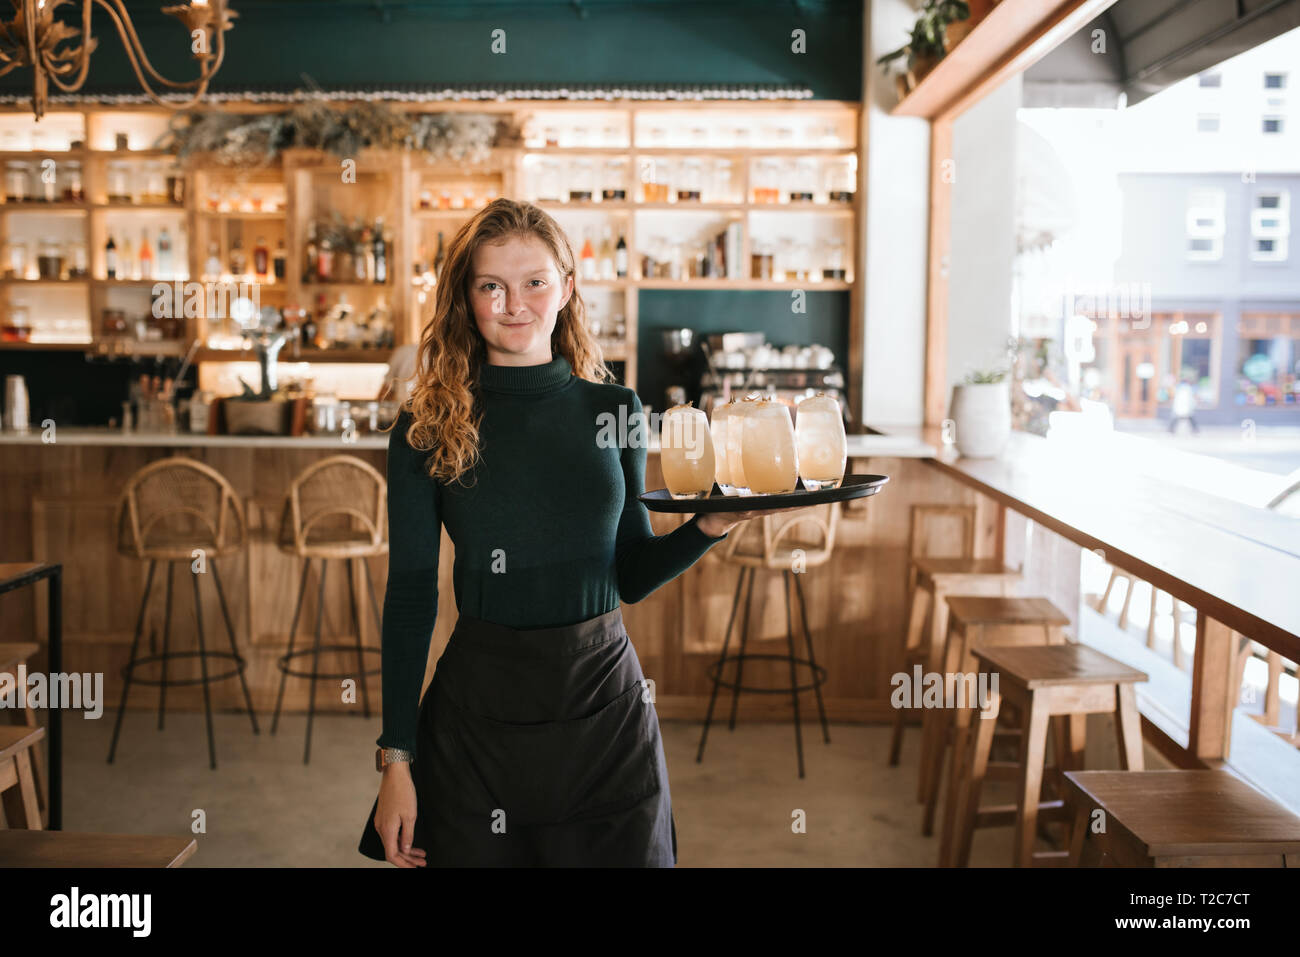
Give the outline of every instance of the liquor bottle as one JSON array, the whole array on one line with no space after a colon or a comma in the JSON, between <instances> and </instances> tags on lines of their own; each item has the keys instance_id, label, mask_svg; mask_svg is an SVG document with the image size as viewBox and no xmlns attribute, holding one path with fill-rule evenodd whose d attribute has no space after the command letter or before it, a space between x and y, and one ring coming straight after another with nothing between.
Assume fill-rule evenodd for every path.
<instances>
[{"instance_id":1,"label":"liquor bottle","mask_svg":"<svg viewBox=\"0 0 1300 957\"><path fill-rule=\"evenodd\" d=\"M359 282L373 282L374 269L373 252L373 241L371 231L368 226L360 226L353 234L354 279Z\"/></svg>"},{"instance_id":2,"label":"liquor bottle","mask_svg":"<svg viewBox=\"0 0 1300 957\"><path fill-rule=\"evenodd\" d=\"M242 242L240 238L236 237L233 243L230 253L230 272L234 277L239 278L245 274L247 269L247 257L242 247Z\"/></svg>"},{"instance_id":3,"label":"liquor bottle","mask_svg":"<svg viewBox=\"0 0 1300 957\"><path fill-rule=\"evenodd\" d=\"M174 279L174 269L172 257L172 248L171 239L165 227L160 230L158 241L158 253L157 260L158 278L165 279Z\"/></svg>"},{"instance_id":4,"label":"liquor bottle","mask_svg":"<svg viewBox=\"0 0 1300 957\"><path fill-rule=\"evenodd\" d=\"M135 259L134 248L128 236L124 235L119 253L120 277L128 280L137 278L138 263Z\"/></svg>"},{"instance_id":5,"label":"liquor bottle","mask_svg":"<svg viewBox=\"0 0 1300 957\"><path fill-rule=\"evenodd\" d=\"M377 217L375 225L375 231L373 243L373 281L377 284L385 284L388 278L387 245L384 232L383 217Z\"/></svg>"},{"instance_id":6,"label":"liquor bottle","mask_svg":"<svg viewBox=\"0 0 1300 957\"><path fill-rule=\"evenodd\" d=\"M593 280L598 278L596 258L592 245L589 228L584 233L584 240L580 255L581 273L583 279Z\"/></svg>"},{"instance_id":7,"label":"liquor bottle","mask_svg":"<svg viewBox=\"0 0 1300 957\"><path fill-rule=\"evenodd\" d=\"M142 240L139 253L140 273L141 280L149 280L154 278L153 268L154 266L154 255L147 236L147 230L142 230Z\"/></svg>"},{"instance_id":8,"label":"liquor bottle","mask_svg":"<svg viewBox=\"0 0 1300 957\"><path fill-rule=\"evenodd\" d=\"M303 282L308 283L315 281L318 275L318 248L316 236L316 223L313 221L309 223L305 254L306 260L303 276Z\"/></svg>"},{"instance_id":9,"label":"liquor bottle","mask_svg":"<svg viewBox=\"0 0 1300 957\"><path fill-rule=\"evenodd\" d=\"M615 272L614 251L611 240L610 227L604 226L599 252L599 274L601 279L612 279L616 278Z\"/></svg>"},{"instance_id":10,"label":"liquor bottle","mask_svg":"<svg viewBox=\"0 0 1300 957\"><path fill-rule=\"evenodd\" d=\"M277 240L277 244L273 256L273 271L274 277L277 282L283 282L286 277L286 270L287 252L282 238Z\"/></svg>"},{"instance_id":11,"label":"liquor bottle","mask_svg":"<svg viewBox=\"0 0 1300 957\"><path fill-rule=\"evenodd\" d=\"M211 241L209 247L209 254L205 266L204 271L207 277L211 280L217 280L221 274L221 265L219 255L219 247L217 241Z\"/></svg>"},{"instance_id":12,"label":"liquor bottle","mask_svg":"<svg viewBox=\"0 0 1300 957\"><path fill-rule=\"evenodd\" d=\"M118 261L117 246L110 231L110 233L105 249L106 275L108 279L117 279Z\"/></svg>"},{"instance_id":13,"label":"liquor bottle","mask_svg":"<svg viewBox=\"0 0 1300 957\"><path fill-rule=\"evenodd\" d=\"M435 282L440 280L442 275L445 258L443 238L443 234L440 230L438 233L438 242L433 265L433 273Z\"/></svg>"},{"instance_id":14,"label":"liquor bottle","mask_svg":"<svg viewBox=\"0 0 1300 957\"><path fill-rule=\"evenodd\" d=\"M269 261L269 251L266 245L263 237L259 236L256 241L253 254L254 271L258 279L264 281L268 275Z\"/></svg>"},{"instance_id":15,"label":"liquor bottle","mask_svg":"<svg viewBox=\"0 0 1300 957\"><path fill-rule=\"evenodd\" d=\"M627 277L628 273L628 250L624 235L620 234L615 253L615 267L616 277L621 279Z\"/></svg>"},{"instance_id":16,"label":"liquor bottle","mask_svg":"<svg viewBox=\"0 0 1300 957\"><path fill-rule=\"evenodd\" d=\"M420 244L417 249L417 255L413 267L413 275L417 278L422 277L425 273L429 271L429 263L427 257L427 248L424 244Z\"/></svg>"},{"instance_id":17,"label":"liquor bottle","mask_svg":"<svg viewBox=\"0 0 1300 957\"><path fill-rule=\"evenodd\" d=\"M321 282L330 282L333 278L334 253L332 242L328 235L320 240L317 258L317 273L314 279Z\"/></svg>"}]
</instances>

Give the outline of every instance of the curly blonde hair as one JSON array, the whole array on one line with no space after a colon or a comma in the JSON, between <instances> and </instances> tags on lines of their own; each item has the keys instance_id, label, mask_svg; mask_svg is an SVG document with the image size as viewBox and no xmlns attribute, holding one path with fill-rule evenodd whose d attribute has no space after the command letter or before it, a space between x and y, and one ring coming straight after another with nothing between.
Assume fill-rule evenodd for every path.
<instances>
[{"instance_id":1,"label":"curly blonde hair","mask_svg":"<svg viewBox=\"0 0 1300 957\"><path fill-rule=\"evenodd\" d=\"M530 203L499 198L487 205L457 231L447 251L444 267L438 278L434 313L422 331L415 381L405 407L413 419L405 435L411 448L428 452L429 476L444 482L458 481L479 462L479 429L482 414L478 387L480 366L486 361L486 346L467 299L473 255L483 243L499 244L513 238L536 237L546 245L562 278L573 276L575 286L567 303L559 310L551 339L552 355L566 357L577 376L597 383L616 380L587 324L585 305L578 289L574 252L564 232L547 212Z\"/></svg>"}]
</instances>

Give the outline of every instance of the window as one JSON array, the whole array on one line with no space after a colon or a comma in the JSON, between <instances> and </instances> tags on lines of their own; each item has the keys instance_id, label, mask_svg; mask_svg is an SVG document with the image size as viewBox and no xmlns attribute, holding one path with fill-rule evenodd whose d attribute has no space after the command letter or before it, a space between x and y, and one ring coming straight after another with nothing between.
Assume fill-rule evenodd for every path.
<instances>
[{"instance_id":1,"label":"window","mask_svg":"<svg viewBox=\"0 0 1300 957\"><path fill-rule=\"evenodd\" d=\"M1198 75L1198 83L1201 88L1220 88L1222 84L1222 75L1219 73L1203 73Z\"/></svg>"},{"instance_id":2,"label":"window","mask_svg":"<svg viewBox=\"0 0 1300 957\"><path fill-rule=\"evenodd\" d=\"M1251 214L1251 258L1256 261L1272 262L1286 261L1288 253L1289 221L1289 192L1283 190L1256 193Z\"/></svg>"},{"instance_id":3,"label":"window","mask_svg":"<svg viewBox=\"0 0 1300 957\"><path fill-rule=\"evenodd\" d=\"M1264 87L1267 89L1284 89L1286 85L1286 73L1264 73Z\"/></svg>"},{"instance_id":4,"label":"window","mask_svg":"<svg viewBox=\"0 0 1300 957\"><path fill-rule=\"evenodd\" d=\"M1276 116L1264 116L1261 130L1265 133L1282 133L1283 121L1282 117Z\"/></svg>"},{"instance_id":5,"label":"window","mask_svg":"<svg viewBox=\"0 0 1300 957\"><path fill-rule=\"evenodd\" d=\"M1236 405L1292 405L1300 404L1300 314L1276 314L1244 313L1238 323Z\"/></svg>"},{"instance_id":6,"label":"window","mask_svg":"<svg viewBox=\"0 0 1300 957\"><path fill-rule=\"evenodd\" d=\"M1197 117L1197 132L1218 132L1220 128L1220 118L1218 114L1199 114Z\"/></svg>"},{"instance_id":7,"label":"window","mask_svg":"<svg viewBox=\"0 0 1300 957\"><path fill-rule=\"evenodd\" d=\"M1187 255L1189 260L1208 261L1222 259L1223 239L1225 231L1225 192L1220 189L1197 189L1190 192L1186 219Z\"/></svg>"}]
</instances>

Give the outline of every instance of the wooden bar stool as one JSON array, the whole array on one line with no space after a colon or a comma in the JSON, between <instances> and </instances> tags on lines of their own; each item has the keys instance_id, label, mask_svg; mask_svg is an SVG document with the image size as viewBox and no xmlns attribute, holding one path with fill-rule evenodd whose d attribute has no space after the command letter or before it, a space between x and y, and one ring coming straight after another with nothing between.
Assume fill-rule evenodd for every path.
<instances>
[{"instance_id":1,"label":"wooden bar stool","mask_svg":"<svg viewBox=\"0 0 1300 957\"><path fill-rule=\"evenodd\" d=\"M27 664L39 650L39 645L30 642L14 643L0 643L0 674L12 674L17 684L17 669L20 664ZM42 825L47 827L49 819L48 779L46 774L44 753L42 747L38 746L32 749L31 756L36 787L36 791L41 813ZM30 729L38 727L35 709L25 707L21 709L22 725Z\"/></svg>"},{"instance_id":2,"label":"wooden bar stool","mask_svg":"<svg viewBox=\"0 0 1300 957\"><path fill-rule=\"evenodd\" d=\"M1300 818L1224 769L1222 770L1072 771L1065 773L1067 797L1075 811L1069 862L1074 866L1196 867L1277 867L1300 868ZM1091 827L1099 812L1104 816L1104 830Z\"/></svg>"},{"instance_id":3,"label":"wooden bar stool","mask_svg":"<svg viewBox=\"0 0 1300 957\"><path fill-rule=\"evenodd\" d=\"M40 742L45 736L44 728L19 725L0 726L0 791L2 795L6 827L42 831L42 816L37 794L37 784L33 772L32 755L39 751Z\"/></svg>"},{"instance_id":4,"label":"wooden bar stool","mask_svg":"<svg viewBox=\"0 0 1300 957\"><path fill-rule=\"evenodd\" d=\"M820 688L827 678L826 670L816 663L800 577L804 569L824 564L831 558L840 517L838 502L806 509L796 516L768 515L749 525L761 529L761 538L745 531L729 537L716 557L720 560L742 566L720 657L709 668L713 687L697 753L697 763L701 763L719 687L734 689L728 729L733 730L740 691L765 694L789 694L792 698L799 778L805 777L798 693L811 689L815 692L825 743L830 744L829 731ZM746 652L754 577L759 569L778 570L783 573L788 653L784 655ZM746 660L788 661L790 684L783 688L743 686L743 670ZM808 659L796 657L791 612L791 585L797 594ZM748 581L739 653L728 655L730 637L748 571ZM795 539L793 533L800 525L811 525L816 531L817 542L805 542ZM721 670L729 662L736 662L735 682L722 679ZM809 684L798 684L796 666L809 668Z\"/></svg>"},{"instance_id":5,"label":"wooden bar stool","mask_svg":"<svg viewBox=\"0 0 1300 957\"><path fill-rule=\"evenodd\" d=\"M342 455L326 458L306 468L291 483L283 508L279 540L280 550L305 559L286 653L276 663L282 674L271 731L276 734L288 675L310 680L310 695L303 763L309 763L317 680L358 678L364 713L369 719L367 677L381 673L379 668L366 669L365 654L382 655L379 647L363 645L354 580L354 563L359 563L364 571L378 633L382 630L380 609L367 559L387 554L386 481L378 471L358 457ZM322 627L325 611L325 584L329 560L342 560L348 587L352 620L356 638L355 645L322 644ZM294 644L312 559L320 559L319 588L314 645L295 651ZM320 652L356 652L357 666L354 672L327 673L319 671ZM294 658L313 656L310 671L291 669Z\"/></svg>"},{"instance_id":6,"label":"wooden bar stool","mask_svg":"<svg viewBox=\"0 0 1300 957\"><path fill-rule=\"evenodd\" d=\"M240 653L216 560L243 551L246 523L235 490L219 472L205 464L186 457L171 457L151 463L130 476L118 502L118 552L127 557L150 563L128 662L123 671L124 683L107 761L113 762L132 682L160 687L158 729L163 730L167 687L198 684L202 686L211 769L217 768L209 684L238 676L254 734L260 733L244 671L247 664ZM191 575L198 650L175 653L169 649L174 564L186 565ZM137 655L157 562L166 562L167 574L162 654ZM230 652L206 649L199 581L210 569L229 640ZM199 678L178 678L167 675L170 661L182 658L198 658L201 673ZM139 666L160 663L159 679L136 677ZM232 662L231 669L211 676L207 669L211 658Z\"/></svg>"},{"instance_id":7,"label":"wooden bar stool","mask_svg":"<svg viewBox=\"0 0 1300 957\"><path fill-rule=\"evenodd\" d=\"M908 550L910 559L907 588L909 613L901 656L895 673L911 674L918 666L926 672L938 672L948 625L947 596L955 595L1012 596L1019 591L1023 580L1019 571L1006 567L996 558L974 558L975 507L952 505L912 505ZM922 553L930 544L926 526L944 519L960 522L960 556L936 556ZM898 766L907 709L899 708L894 713L888 765ZM924 801L929 787L929 765L922 760L918 777L917 801Z\"/></svg>"},{"instance_id":8,"label":"wooden bar stool","mask_svg":"<svg viewBox=\"0 0 1300 957\"><path fill-rule=\"evenodd\" d=\"M81 833L61 831L0 831L0 868L167 868L179 866L194 854L197 848L196 838L188 836Z\"/></svg>"},{"instance_id":9,"label":"wooden bar stool","mask_svg":"<svg viewBox=\"0 0 1300 957\"><path fill-rule=\"evenodd\" d=\"M1088 713L1114 713L1122 769L1135 772L1143 769L1142 739L1134 685L1148 679L1146 674L1080 643L1043 647L987 647L973 651L981 669L999 675L998 689L989 695L988 712L995 718L1003 701L1018 704L1024 715L1025 729L1020 758L1020 785L1016 808L1013 866L1032 866L1035 858L1063 864L1068 852L1034 853L1049 720L1059 716L1066 720L1058 726L1058 773L1082 766ZM992 739L992 722L982 719L958 774L959 792L953 804L956 831L949 856L941 864L966 866L974 827L1005 823L1003 817L980 811L978 803ZM1064 802L1052 802L1052 811L1066 813Z\"/></svg>"},{"instance_id":10,"label":"wooden bar stool","mask_svg":"<svg viewBox=\"0 0 1300 957\"><path fill-rule=\"evenodd\" d=\"M949 596L949 625L944 648L942 675L946 684L950 676L971 675L976 669L974 649L996 645L1036 645L1065 643L1063 627L1069 623L1068 617L1044 598L968 596ZM929 708L924 710L921 760L927 771L922 833L932 835L943 777L943 769L951 736L954 759L950 762L953 771L966 746L973 708L964 706ZM953 776L950 770L948 787L951 793Z\"/></svg>"}]
</instances>

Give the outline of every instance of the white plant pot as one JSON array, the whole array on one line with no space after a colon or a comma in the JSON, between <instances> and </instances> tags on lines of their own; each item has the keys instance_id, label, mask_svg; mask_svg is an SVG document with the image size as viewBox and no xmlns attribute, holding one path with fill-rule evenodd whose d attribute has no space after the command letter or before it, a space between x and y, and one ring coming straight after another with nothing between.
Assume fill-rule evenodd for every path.
<instances>
[{"instance_id":1,"label":"white plant pot","mask_svg":"<svg viewBox=\"0 0 1300 957\"><path fill-rule=\"evenodd\" d=\"M973 458L990 458L999 456L1009 441L1011 430L1011 411L1009 381L978 384L959 384L954 386L950 414L955 424L955 444L961 455Z\"/></svg>"}]
</instances>

